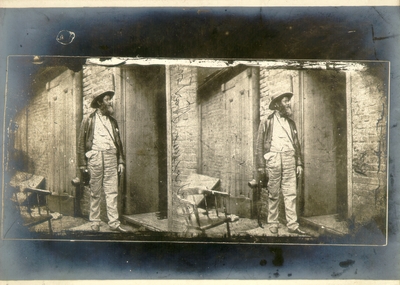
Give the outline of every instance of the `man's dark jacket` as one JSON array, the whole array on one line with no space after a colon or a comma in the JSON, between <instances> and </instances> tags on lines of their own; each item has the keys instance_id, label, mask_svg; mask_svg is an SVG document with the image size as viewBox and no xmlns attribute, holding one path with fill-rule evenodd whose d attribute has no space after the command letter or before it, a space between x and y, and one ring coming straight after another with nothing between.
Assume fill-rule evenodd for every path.
<instances>
[{"instance_id":1,"label":"man's dark jacket","mask_svg":"<svg viewBox=\"0 0 400 285\"><path fill-rule=\"evenodd\" d=\"M256 153L257 165L257 169L265 168L265 162L264 155L270 151L272 138L275 113L269 115L267 119L261 122L258 130L257 145ZM293 141L293 145L295 152L296 166L302 166L303 164L302 160L300 144L298 138L296 126L293 120L287 118L290 128Z\"/></svg>"},{"instance_id":2,"label":"man's dark jacket","mask_svg":"<svg viewBox=\"0 0 400 285\"><path fill-rule=\"evenodd\" d=\"M95 118L96 112L94 112L83 120L80 128L80 132L78 142L78 163L80 167L87 166L87 159L85 153L92 150L94 132L96 119ZM111 125L114 139L113 140L116 147L117 153L118 164L125 164L125 160L123 151L123 147L121 141L119 133L118 125L116 119L108 115Z\"/></svg>"}]
</instances>

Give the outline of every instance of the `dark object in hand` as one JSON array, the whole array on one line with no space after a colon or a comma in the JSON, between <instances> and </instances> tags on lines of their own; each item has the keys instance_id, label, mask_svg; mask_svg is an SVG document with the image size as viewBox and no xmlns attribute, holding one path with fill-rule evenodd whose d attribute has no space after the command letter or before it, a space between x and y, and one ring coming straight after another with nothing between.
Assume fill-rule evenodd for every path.
<instances>
[{"instance_id":1,"label":"dark object in hand","mask_svg":"<svg viewBox=\"0 0 400 285\"><path fill-rule=\"evenodd\" d=\"M258 180L254 179L248 182L248 186L253 189L257 187L266 188L268 183L268 175L265 173L267 172L259 172L258 175Z\"/></svg>"},{"instance_id":2,"label":"dark object in hand","mask_svg":"<svg viewBox=\"0 0 400 285\"><path fill-rule=\"evenodd\" d=\"M82 179L83 185L88 186L90 181L90 174L88 170L89 169L84 169L82 172Z\"/></svg>"},{"instance_id":3,"label":"dark object in hand","mask_svg":"<svg viewBox=\"0 0 400 285\"><path fill-rule=\"evenodd\" d=\"M256 179L252 179L252 180L248 182L248 186L253 189L254 187L255 189L258 185L258 184Z\"/></svg>"},{"instance_id":4,"label":"dark object in hand","mask_svg":"<svg viewBox=\"0 0 400 285\"><path fill-rule=\"evenodd\" d=\"M267 172L264 171L264 172L259 173L259 183L261 188L265 188L267 187L269 178Z\"/></svg>"}]
</instances>

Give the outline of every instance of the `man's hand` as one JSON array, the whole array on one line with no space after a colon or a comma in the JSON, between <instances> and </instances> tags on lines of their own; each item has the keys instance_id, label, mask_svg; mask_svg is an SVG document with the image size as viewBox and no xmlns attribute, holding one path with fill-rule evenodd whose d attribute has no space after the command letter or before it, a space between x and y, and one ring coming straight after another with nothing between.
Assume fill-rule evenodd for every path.
<instances>
[{"instance_id":1,"label":"man's hand","mask_svg":"<svg viewBox=\"0 0 400 285\"><path fill-rule=\"evenodd\" d=\"M80 169L82 176L87 175L89 172L87 166L81 166Z\"/></svg>"},{"instance_id":2,"label":"man's hand","mask_svg":"<svg viewBox=\"0 0 400 285\"><path fill-rule=\"evenodd\" d=\"M86 166L80 166L81 175L82 179L83 185L87 185L86 186L90 184L90 174Z\"/></svg>"},{"instance_id":3,"label":"man's hand","mask_svg":"<svg viewBox=\"0 0 400 285\"><path fill-rule=\"evenodd\" d=\"M124 164L119 164L118 167L118 172L120 175L124 172L125 166L124 168Z\"/></svg>"},{"instance_id":4,"label":"man's hand","mask_svg":"<svg viewBox=\"0 0 400 285\"><path fill-rule=\"evenodd\" d=\"M268 181L268 176L267 169L265 168L259 168L257 169L258 175L257 180L258 178L259 187L263 187L263 188L267 187Z\"/></svg>"},{"instance_id":5,"label":"man's hand","mask_svg":"<svg viewBox=\"0 0 400 285\"><path fill-rule=\"evenodd\" d=\"M303 170L302 166L297 166L296 172L299 177L303 172Z\"/></svg>"}]
</instances>

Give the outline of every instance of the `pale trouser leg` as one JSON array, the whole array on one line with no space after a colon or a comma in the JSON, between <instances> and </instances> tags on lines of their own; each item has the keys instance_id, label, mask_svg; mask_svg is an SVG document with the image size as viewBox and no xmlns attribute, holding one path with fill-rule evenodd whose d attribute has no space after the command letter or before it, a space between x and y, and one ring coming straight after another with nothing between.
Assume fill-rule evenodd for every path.
<instances>
[{"instance_id":1,"label":"pale trouser leg","mask_svg":"<svg viewBox=\"0 0 400 285\"><path fill-rule=\"evenodd\" d=\"M288 229L293 230L298 229L299 225L297 221L296 204L296 169L294 153L292 152L286 152L281 154L282 160L282 180L281 187L285 205L285 209L287 224Z\"/></svg>"},{"instance_id":2,"label":"pale trouser leg","mask_svg":"<svg viewBox=\"0 0 400 285\"><path fill-rule=\"evenodd\" d=\"M100 152L96 152L93 156L89 158L88 163L88 167L90 174L90 205L89 220L94 224L100 224L101 220L100 219L100 197L103 181L103 165L102 156Z\"/></svg>"},{"instance_id":3,"label":"pale trouser leg","mask_svg":"<svg viewBox=\"0 0 400 285\"><path fill-rule=\"evenodd\" d=\"M281 157L279 153L275 153L270 156L266 162L266 167L268 172L269 178L267 190L268 190L268 222L272 227L277 227L279 223L278 219L279 213L279 194L281 183L281 175L282 171L281 166Z\"/></svg>"},{"instance_id":4,"label":"pale trouser leg","mask_svg":"<svg viewBox=\"0 0 400 285\"><path fill-rule=\"evenodd\" d=\"M259 218L263 223L267 223L268 222L267 217L268 219L268 198L269 200L268 194L268 190L266 187L262 187L260 193L260 201L258 207L259 207L258 210Z\"/></svg>"},{"instance_id":5,"label":"pale trouser leg","mask_svg":"<svg viewBox=\"0 0 400 285\"><path fill-rule=\"evenodd\" d=\"M108 224L111 229L116 229L120 225L120 221L118 219L117 197L118 195L118 181L117 162L117 158L115 153L111 153L103 152L104 162L104 170L103 187L105 195L106 202L107 208Z\"/></svg>"}]
</instances>

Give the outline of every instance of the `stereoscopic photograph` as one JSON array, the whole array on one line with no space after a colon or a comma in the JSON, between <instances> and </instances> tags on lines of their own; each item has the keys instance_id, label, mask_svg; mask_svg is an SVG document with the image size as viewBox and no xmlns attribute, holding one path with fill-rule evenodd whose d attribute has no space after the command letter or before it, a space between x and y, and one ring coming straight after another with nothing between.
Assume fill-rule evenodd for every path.
<instances>
[{"instance_id":1,"label":"stereoscopic photograph","mask_svg":"<svg viewBox=\"0 0 400 285\"><path fill-rule=\"evenodd\" d=\"M10 6L0 8L1 47L0 51L1 123L2 145L0 224L0 280L7 282L35 281L45 284L64 280L106 282L110 280L182 280L219 280L227 283L302 280L311 284L313 280L399 280L399 248L398 134L399 109L399 12L397 3L365 6L333 6L321 1L312 6L289 5L288 1L247 3L203 6L190 6L188 1L165 7L150 1L135 7L102 5L80 7L70 1L59 7L21 7L22 0Z\"/></svg>"},{"instance_id":2,"label":"stereoscopic photograph","mask_svg":"<svg viewBox=\"0 0 400 285\"><path fill-rule=\"evenodd\" d=\"M8 61L8 75L6 99L6 148L3 229L3 239L46 239L75 240L228 242L280 244L340 244L385 245L387 241L387 166L389 61L323 61L289 60L237 61L179 59L66 57L44 56L9 56Z\"/></svg>"}]
</instances>

